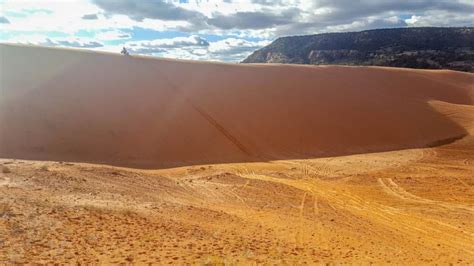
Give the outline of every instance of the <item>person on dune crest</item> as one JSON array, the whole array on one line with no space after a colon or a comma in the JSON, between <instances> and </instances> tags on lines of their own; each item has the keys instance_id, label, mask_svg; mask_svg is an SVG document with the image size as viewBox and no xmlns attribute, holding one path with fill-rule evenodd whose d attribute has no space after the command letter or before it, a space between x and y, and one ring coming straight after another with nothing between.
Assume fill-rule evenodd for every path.
<instances>
[{"instance_id":1,"label":"person on dune crest","mask_svg":"<svg viewBox=\"0 0 474 266\"><path fill-rule=\"evenodd\" d=\"M129 56L130 55L126 48L124 46L121 52L121 54L125 56Z\"/></svg>"}]
</instances>

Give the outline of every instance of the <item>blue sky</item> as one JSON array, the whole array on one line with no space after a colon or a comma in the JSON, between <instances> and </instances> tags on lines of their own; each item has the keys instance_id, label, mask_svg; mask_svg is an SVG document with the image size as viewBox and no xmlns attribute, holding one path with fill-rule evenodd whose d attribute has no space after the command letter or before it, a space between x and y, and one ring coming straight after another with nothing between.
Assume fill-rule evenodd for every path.
<instances>
[{"instance_id":1,"label":"blue sky","mask_svg":"<svg viewBox=\"0 0 474 266\"><path fill-rule=\"evenodd\" d=\"M326 32L355 31L377 28L430 26L474 26L474 2L470 0L412 0L408 1L378 0L243 0L236 1L228 0L219 1L185 0L168 1L164 0L0 0L0 42L70 47L117 52L124 46L133 54L140 54L164 57L200 60L240 61L253 51L266 45L280 36L311 34Z\"/></svg>"}]
</instances>

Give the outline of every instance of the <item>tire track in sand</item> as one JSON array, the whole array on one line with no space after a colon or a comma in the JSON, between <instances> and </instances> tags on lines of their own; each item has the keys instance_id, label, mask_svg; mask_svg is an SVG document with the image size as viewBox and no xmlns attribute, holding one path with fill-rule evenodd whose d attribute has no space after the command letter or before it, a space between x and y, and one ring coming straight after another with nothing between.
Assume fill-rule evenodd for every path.
<instances>
[{"instance_id":1,"label":"tire track in sand","mask_svg":"<svg viewBox=\"0 0 474 266\"><path fill-rule=\"evenodd\" d=\"M407 201L415 203L428 204L443 207L449 209L459 209L471 212L474 212L474 208L470 206L463 205L444 202L423 198L415 195L408 192L396 183L390 178L378 178L378 182L382 188L382 190L386 193L401 199Z\"/></svg>"},{"instance_id":2,"label":"tire track in sand","mask_svg":"<svg viewBox=\"0 0 474 266\"><path fill-rule=\"evenodd\" d=\"M333 184L327 183L317 179L295 180L284 179L262 174L243 175L244 177L252 179L256 179L283 184L300 189L313 196L326 200L331 209L346 220L350 219L343 212L338 211L341 209L383 227L395 229L400 233L413 239L419 239L421 234L427 241L434 243L440 243L453 249L460 250L469 254L474 255L474 250L471 244L472 235L471 231L461 232L452 226L434 219L421 218L420 216L400 210L395 212L387 211L391 205L382 205L376 202L369 202L363 200L349 191L345 191L334 188ZM472 212L470 206L460 206L448 203L449 207L454 211L458 210ZM432 206L436 206L437 202L421 198L421 202L414 194L416 200L412 203L426 205L427 201ZM400 194L399 191L392 192L391 185L383 184L391 194ZM438 237L443 232L444 238ZM401 197L408 198L403 193ZM298 240L302 238L298 235Z\"/></svg>"},{"instance_id":3,"label":"tire track in sand","mask_svg":"<svg viewBox=\"0 0 474 266\"><path fill-rule=\"evenodd\" d=\"M170 87L183 97L184 100L196 111L212 126L222 134L226 138L232 143L242 152L247 156L251 156L252 154L248 148L244 145L232 134L216 120L208 113L199 107L195 104L185 95L180 88L173 83L162 73L161 73L164 80L168 83Z\"/></svg>"},{"instance_id":4,"label":"tire track in sand","mask_svg":"<svg viewBox=\"0 0 474 266\"><path fill-rule=\"evenodd\" d=\"M252 155L250 151L235 137L226 129L219 123L210 115L206 112L197 106L193 104L190 100L186 98L186 101L210 124L220 132L241 151L248 156Z\"/></svg>"},{"instance_id":5,"label":"tire track in sand","mask_svg":"<svg viewBox=\"0 0 474 266\"><path fill-rule=\"evenodd\" d=\"M306 192L304 192L299 208L299 224L295 237L296 244L301 245L304 241L303 231L304 223L304 210L306 199L308 193Z\"/></svg>"},{"instance_id":6,"label":"tire track in sand","mask_svg":"<svg viewBox=\"0 0 474 266\"><path fill-rule=\"evenodd\" d=\"M0 187L5 186L9 186L9 184L11 184L10 178L8 177L4 177L4 180L0 180Z\"/></svg>"}]
</instances>

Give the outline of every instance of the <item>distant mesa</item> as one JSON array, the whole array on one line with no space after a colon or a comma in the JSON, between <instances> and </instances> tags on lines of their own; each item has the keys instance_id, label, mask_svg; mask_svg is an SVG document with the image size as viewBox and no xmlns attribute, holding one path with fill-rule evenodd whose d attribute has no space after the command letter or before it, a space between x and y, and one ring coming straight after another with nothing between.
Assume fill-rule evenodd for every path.
<instances>
[{"instance_id":1,"label":"distant mesa","mask_svg":"<svg viewBox=\"0 0 474 266\"><path fill-rule=\"evenodd\" d=\"M243 61L243 63L273 63L296 64L329 65L366 65L425 69L447 69L470 72L474 72L474 27L463 27L461 28L414 28L380 29L357 32L337 33L327 33L314 35L285 37L276 40L268 46L256 51Z\"/></svg>"}]
</instances>

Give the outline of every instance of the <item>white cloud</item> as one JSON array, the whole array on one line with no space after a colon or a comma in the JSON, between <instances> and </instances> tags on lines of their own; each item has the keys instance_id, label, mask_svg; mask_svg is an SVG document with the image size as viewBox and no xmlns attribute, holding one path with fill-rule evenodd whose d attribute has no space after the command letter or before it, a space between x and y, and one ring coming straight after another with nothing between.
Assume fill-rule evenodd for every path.
<instances>
[{"instance_id":1,"label":"white cloud","mask_svg":"<svg viewBox=\"0 0 474 266\"><path fill-rule=\"evenodd\" d=\"M246 57L252 52L270 43L270 41L250 41L241 39L233 38L228 38L226 39L210 43L209 49L210 57L216 60L229 61L239 61Z\"/></svg>"},{"instance_id":2,"label":"white cloud","mask_svg":"<svg viewBox=\"0 0 474 266\"><path fill-rule=\"evenodd\" d=\"M407 19L405 23L416 26L421 25L435 26L440 25L473 25L473 16L474 4L467 0L426 0L399 2L384 0L362 0L356 3L348 0L333 1L325 0L302 1L294 0L278 0L274 1L258 0L223 1L173 1L111 0L5 0L0 9L0 15L8 18L9 23L1 24L1 30L20 31L35 31L39 32L54 31L73 33L81 30L108 30L138 27L162 31L173 30L186 31L194 33L226 34L230 31L238 31L237 35L252 37L260 36L273 39L281 35L295 35L322 32L334 29L341 29L345 30L358 29L363 25L378 27L368 19L375 16L375 21L397 24L401 14L412 13L415 20ZM9 13L23 14L25 16L4 16ZM168 11L160 9L166 7Z\"/></svg>"},{"instance_id":3,"label":"white cloud","mask_svg":"<svg viewBox=\"0 0 474 266\"><path fill-rule=\"evenodd\" d=\"M11 13L16 14L20 14L20 16L10 16L10 24L2 28L5 30L26 31L50 31L73 32L83 28L90 27L93 23L87 23L81 24L82 19L81 18L84 14L95 13L99 11L98 7L86 1L73 1L69 0L57 1L51 1L39 0L35 1L17 0L5 0L1 7L2 12L6 14Z\"/></svg>"},{"instance_id":4,"label":"white cloud","mask_svg":"<svg viewBox=\"0 0 474 266\"><path fill-rule=\"evenodd\" d=\"M447 27L472 26L474 26L474 13L470 14L464 14L460 15L449 12L443 11L429 11L422 15L414 15L410 18L405 20L405 21L409 26L418 27L434 26Z\"/></svg>"},{"instance_id":5,"label":"white cloud","mask_svg":"<svg viewBox=\"0 0 474 266\"><path fill-rule=\"evenodd\" d=\"M117 40L130 39L131 37L132 36L128 33L118 30L109 30L111 31L100 32L94 35L97 40L104 40L102 41L113 40Z\"/></svg>"},{"instance_id":6,"label":"white cloud","mask_svg":"<svg viewBox=\"0 0 474 266\"><path fill-rule=\"evenodd\" d=\"M270 43L270 41L251 41L234 38L228 38L218 41L210 42L198 36L191 36L189 37L179 37L164 39L158 39L150 41L129 41L121 45L100 47L98 50L118 52L122 46L126 47L131 54L150 55L162 57L201 60L231 61L236 62L240 61L255 50L264 46Z\"/></svg>"},{"instance_id":7,"label":"white cloud","mask_svg":"<svg viewBox=\"0 0 474 266\"><path fill-rule=\"evenodd\" d=\"M128 42L124 45L130 48L131 51L140 54L153 54L166 52L167 49L177 49L175 48L183 49L201 47L205 47L209 46L209 42L201 37L193 35L188 37L178 37L166 39L157 39L149 41L134 41Z\"/></svg>"},{"instance_id":8,"label":"white cloud","mask_svg":"<svg viewBox=\"0 0 474 266\"><path fill-rule=\"evenodd\" d=\"M92 49L102 47L104 46L103 43L93 39L85 38L81 38L73 36L60 38L52 38L45 35L37 34L32 35L18 35L13 38L2 41L8 43L16 43L34 45L51 46L64 47L87 48Z\"/></svg>"},{"instance_id":9,"label":"white cloud","mask_svg":"<svg viewBox=\"0 0 474 266\"><path fill-rule=\"evenodd\" d=\"M413 26L417 24L420 20L422 17L420 16L412 15L411 18L405 20L405 21L408 25Z\"/></svg>"},{"instance_id":10,"label":"white cloud","mask_svg":"<svg viewBox=\"0 0 474 266\"><path fill-rule=\"evenodd\" d=\"M120 41L140 47L142 53L196 59L241 60L251 49L255 49L281 36L311 34L332 31L353 31L376 28L416 26L474 26L474 3L470 0L419 0L415 1L363 0L358 1L348 0L271 0L208 1L192 0L186 1L168 0L5 0L0 5L0 18L4 18L5 23L0 23L0 33L15 33L9 41L23 42L28 38L32 43L39 35L46 35L51 32L58 32L68 36L65 40L50 37L48 42L44 39L42 43L48 45L67 45L115 51L118 47L108 45L98 46L103 42ZM137 28L146 29L163 32L178 31L191 35L188 39L164 39L152 41L144 41L134 40L134 35L123 31L132 32ZM226 40L209 42L207 46L196 44L197 36L211 35L225 36ZM87 39L77 37L80 30L87 30L93 38ZM266 41L249 41L249 39L263 39ZM405 20L407 15L412 16Z\"/></svg>"}]
</instances>

